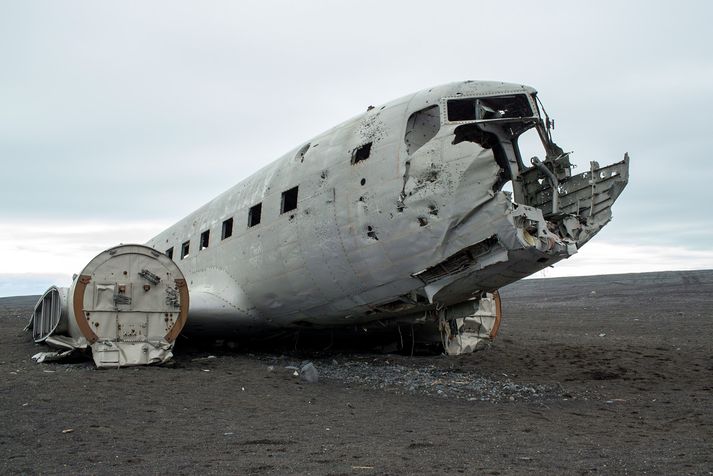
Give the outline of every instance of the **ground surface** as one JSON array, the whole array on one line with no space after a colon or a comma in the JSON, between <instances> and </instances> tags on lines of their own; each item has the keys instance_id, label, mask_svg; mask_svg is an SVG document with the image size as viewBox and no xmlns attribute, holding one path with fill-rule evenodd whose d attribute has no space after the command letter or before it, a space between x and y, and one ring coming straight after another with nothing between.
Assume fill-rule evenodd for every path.
<instances>
[{"instance_id":1,"label":"ground surface","mask_svg":"<svg viewBox=\"0 0 713 476\"><path fill-rule=\"evenodd\" d=\"M37 297L0 298L0 473L81 473L384 474L641 473L656 474L711 474L713 466L713 271L699 271L522 281L502 290L505 317L497 340L485 351L460 357L413 357L333 352L325 355L250 353L206 346L190 349L178 347L173 366L96 371L89 362L34 364L29 357L42 349L22 329ZM313 362L321 378L317 384L301 382L286 365L299 367L306 358Z\"/></svg>"}]
</instances>

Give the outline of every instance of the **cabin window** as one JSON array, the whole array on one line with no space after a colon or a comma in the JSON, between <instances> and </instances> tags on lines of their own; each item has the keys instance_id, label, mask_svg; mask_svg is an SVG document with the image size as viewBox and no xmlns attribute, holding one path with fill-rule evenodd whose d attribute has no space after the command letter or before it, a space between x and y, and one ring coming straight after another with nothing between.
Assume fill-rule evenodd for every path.
<instances>
[{"instance_id":1,"label":"cabin window","mask_svg":"<svg viewBox=\"0 0 713 476\"><path fill-rule=\"evenodd\" d=\"M190 241L185 241L181 246L181 259L183 259L189 256L189 249Z\"/></svg>"},{"instance_id":2,"label":"cabin window","mask_svg":"<svg viewBox=\"0 0 713 476\"><path fill-rule=\"evenodd\" d=\"M249 209L248 220L248 227L252 227L260 223L261 219L261 212L262 204L258 203ZM284 202L284 193L283 195L283 204ZM283 212L284 214L284 209Z\"/></svg>"},{"instance_id":3,"label":"cabin window","mask_svg":"<svg viewBox=\"0 0 713 476\"><path fill-rule=\"evenodd\" d=\"M232 236L233 228L233 218L230 218L223 221L222 226L221 236L221 240L223 240Z\"/></svg>"},{"instance_id":4,"label":"cabin window","mask_svg":"<svg viewBox=\"0 0 713 476\"><path fill-rule=\"evenodd\" d=\"M173 252L174 248L172 247L165 251L165 255L169 257L171 259L173 259Z\"/></svg>"},{"instance_id":5,"label":"cabin window","mask_svg":"<svg viewBox=\"0 0 713 476\"><path fill-rule=\"evenodd\" d=\"M288 212L297 208L298 188L297 186L282 193L281 204L281 214Z\"/></svg>"},{"instance_id":6,"label":"cabin window","mask_svg":"<svg viewBox=\"0 0 713 476\"><path fill-rule=\"evenodd\" d=\"M533 117L533 112L526 95L521 94L510 96L502 96L482 98L478 101L478 113L479 119L484 120L512 118L513 119L529 117Z\"/></svg>"},{"instance_id":7,"label":"cabin window","mask_svg":"<svg viewBox=\"0 0 713 476\"><path fill-rule=\"evenodd\" d=\"M360 146L353 150L352 153L351 163L352 165L369 158L372 144L371 142Z\"/></svg>"},{"instance_id":8,"label":"cabin window","mask_svg":"<svg viewBox=\"0 0 713 476\"><path fill-rule=\"evenodd\" d=\"M454 122L479 120L482 121L512 119L528 118L535 117L526 95L522 94L517 95L488 97L482 98L474 98L452 99L447 101L447 109L448 121Z\"/></svg>"},{"instance_id":9,"label":"cabin window","mask_svg":"<svg viewBox=\"0 0 713 476\"><path fill-rule=\"evenodd\" d=\"M472 98L468 99L456 99L447 101L448 120L452 122L457 121L461 121L476 120L476 99Z\"/></svg>"},{"instance_id":10,"label":"cabin window","mask_svg":"<svg viewBox=\"0 0 713 476\"><path fill-rule=\"evenodd\" d=\"M438 105L433 105L413 113L408 119L404 139L407 149L409 156L437 135L440 128L441 117Z\"/></svg>"},{"instance_id":11,"label":"cabin window","mask_svg":"<svg viewBox=\"0 0 713 476\"><path fill-rule=\"evenodd\" d=\"M200 237L199 250L202 250L208 248L209 244L209 238L210 232L211 231L207 230L202 233L201 233Z\"/></svg>"}]
</instances>

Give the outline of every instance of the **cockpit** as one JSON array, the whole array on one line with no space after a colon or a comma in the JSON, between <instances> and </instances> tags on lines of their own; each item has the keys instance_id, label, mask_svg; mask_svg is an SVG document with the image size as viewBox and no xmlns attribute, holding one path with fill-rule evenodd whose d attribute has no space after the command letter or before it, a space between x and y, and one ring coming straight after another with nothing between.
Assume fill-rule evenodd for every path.
<instances>
[{"instance_id":1,"label":"cockpit","mask_svg":"<svg viewBox=\"0 0 713 476\"><path fill-rule=\"evenodd\" d=\"M500 190L507 184L513 190L515 202L528 204L528 181L544 179L552 189L556 189L558 182L571 176L571 167L568 156L553 142L551 134L552 121L544 114L544 120L541 114L539 100L534 91L530 93L507 94L479 97L455 97L443 99L445 110L443 120L444 124L455 125L453 144L466 141L478 143L484 148L492 149L497 163L501 168L500 176L495 186L496 191ZM525 133L531 130L536 131L538 141L533 139L530 134ZM537 155L544 156L542 161Z\"/></svg>"},{"instance_id":2,"label":"cockpit","mask_svg":"<svg viewBox=\"0 0 713 476\"><path fill-rule=\"evenodd\" d=\"M523 121L529 119L533 121L539 120L539 115L532 108L526 94L487 97L447 99L447 117L449 122L462 122L466 121L489 122Z\"/></svg>"}]
</instances>

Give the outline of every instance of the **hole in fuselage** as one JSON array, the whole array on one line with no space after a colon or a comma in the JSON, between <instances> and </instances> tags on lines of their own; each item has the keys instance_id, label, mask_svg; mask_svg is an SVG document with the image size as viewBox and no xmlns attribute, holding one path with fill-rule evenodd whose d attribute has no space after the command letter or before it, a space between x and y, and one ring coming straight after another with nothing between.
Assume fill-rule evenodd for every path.
<instances>
[{"instance_id":1,"label":"hole in fuselage","mask_svg":"<svg viewBox=\"0 0 713 476\"><path fill-rule=\"evenodd\" d=\"M372 143L370 142L356 148L352 153L352 159L350 163L355 164L362 161L367 159L370 155Z\"/></svg>"}]
</instances>

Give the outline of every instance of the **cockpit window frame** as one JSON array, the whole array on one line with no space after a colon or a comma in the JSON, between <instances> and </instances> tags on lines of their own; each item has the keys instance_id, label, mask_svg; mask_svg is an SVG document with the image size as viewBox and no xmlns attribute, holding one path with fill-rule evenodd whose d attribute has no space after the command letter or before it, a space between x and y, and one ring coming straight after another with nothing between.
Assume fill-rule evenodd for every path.
<instances>
[{"instance_id":1,"label":"cockpit window frame","mask_svg":"<svg viewBox=\"0 0 713 476\"><path fill-rule=\"evenodd\" d=\"M519 91L517 92L503 92L495 94L478 95L470 96L464 96L460 95L443 97L440 101L441 119L442 124L455 125L473 123L491 123L521 121L537 121L541 120L539 109L532 95L526 92ZM516 95L525 96L532 115L519 117L511 117L488 119L479 119L479 118L463 120L449 120L449 114L448 105L449 101L458 100L476 100L500 97L511 97Z\"/></svg>"}]
</instances>

